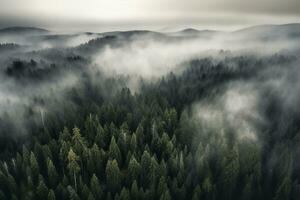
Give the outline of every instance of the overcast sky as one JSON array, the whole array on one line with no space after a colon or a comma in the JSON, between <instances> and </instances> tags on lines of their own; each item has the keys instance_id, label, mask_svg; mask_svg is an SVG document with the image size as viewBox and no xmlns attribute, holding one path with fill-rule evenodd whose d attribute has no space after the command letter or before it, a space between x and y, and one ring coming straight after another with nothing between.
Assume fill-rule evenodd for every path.
<instances>
[{"instance_id":1,"label":"overcast sky","mask_svg":"<svg viewBox=\"0 0 300 200\"><path fill-rule=\"evenodd\" d=\"M191 27L198 28L232 29L259 24L271 24L294 23L300 22L300 0L0 0L0 27L13 26L37 26L57 30L106 31L120 29L124 30L129 29L141 29L166 30Z\"/></svg>"}]
</instances>

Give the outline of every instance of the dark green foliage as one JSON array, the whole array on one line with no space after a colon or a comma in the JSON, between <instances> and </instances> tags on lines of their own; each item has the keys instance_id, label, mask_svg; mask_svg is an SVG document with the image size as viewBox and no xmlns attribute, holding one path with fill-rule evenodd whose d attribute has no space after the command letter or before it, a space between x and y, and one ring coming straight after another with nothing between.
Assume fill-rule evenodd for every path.
<instances>
[{"instance_id":1,"label":"dark green foliage","mask_svg":"<svg viewBox=\"0 0 300 200\"><path fill-rule=\"evenodd\" d=\"M137 187L137 182L138 181L134 180L131 186L130 195L131 193L131 199L135 200L139 199L140 195L139 194L138 185Z\"/></svg>"},{"instance_id":2,"label":"dark green foliage","mask_svg":"<svg viewBox=\"0 0 300 200\"><path fill-rule=\"evenodd\" d=\"M39 181L38 185L36 189L36 195L37 199L46 199L48 198L48 194L49 192L47 187L43 180L42 176Z\"/></svg>"},{"instance_id":3,"label":"dark green foliage","mask_svg":"<svg viewBox=\"0 0 300 200\"><path fill-rule=\"evenodd\" d=\"M169 200L197 199L214 200L251 199L298 200L300 195L299 172L299 160L300 128L295 118L294 127L287 130L290 134L279 138L271 136L279 127L278 123L274 123L274 129L263 127L262 142L239 141L233 134L234 130L223 130L222 136L213 130L205 131L200 126L200 122L194 120L191 114L191 103L205 97L209 98L222 89L221 84L237 77L251 78L251 74L248 69L241 67L236 71L224 63L215 64L209 59L191 61L189 68L180 75L170 74L153 83L140 82L140 91L133 94L124 84L126 77L112 78L90 81L87 73L87 80L78 87L66 92L71 103L60 107L64 112L63 118L61 113L49 112L45 118L45 127L35 127L26 142L22 141L12 152L4 151L0 164L0 199L44 199L53 200L57 199L122 200L154 199ZM251 62L246 58L236 57L229 62ZM261 67L260 62L268 62L263 60L257 60L256 65ZM255 64L249 64L253 68Z\"/></svg>"},{"instance_id":4,"label":"dark green foliage","mask_svg":"<svg viewBox=\"0 0 300 200\"><path fill-rule=\"evenodd\" d=\"M54 191L51 189L49 191L47 200L55 200L56 199Z\"/></svg>"},{"instance_id":5,"label":"dark green foliage","mask_svg":"<svg viewBox=\"0 0 300 200\"><path fill-rule=\"evenodd\" d=\"M122 159L121 153L119 148L117 144L116 145L115 137L113 136L110 143L108 155L109 155L109 159L116 159L118 163L121 163Z\"/></svg>"},{"instance_id":6,"label":"dark green foliage","mask_svg":"<svg viewBox=\"0 0 300 200\"><path fill-rule=\"evenodd\" d=\"M110 160L107 162L106 169L106 180L108 189L113 192L116 192L120 189L121 185L121 178L122 180L120 169L119 169L117 160L113 159L115 160Z\"/></svg>"},{"instance_id":7,"label":"dark green foliage","mask_svg":"<svg viewBox=\"0 0 300 200\"><path fill-rule=\"evenodd\" d=\"M134 156L131 156L128 166L127 176L128 178L128 183L132 183L136 180L139 180L141 172L141 167L139 163L137 161Z\"/></svg>"},{"instance_id":8,"label":"dark green foliage","mask_svg":"<svg viewBox=\"0 0 300 200\"><path fill-rule=\"evenodd\" d=\"M99 182L99 181L96 175L94 173L93 175L90 182L90 186L93 196L97 198L95 199L102 199L103 197L103 189Z\"/></svg>"},{"instance_id":9,"label":"dark green foliage","mask_svg":"<svg viewBox=\"0 0 300 200\"><path fill-rule=\"evenodd\" d=\"M55 187L57 184L58 179L58 175L55 167L53 164L51 159L49 158L48 157L47 167L48 165L47 169L48 167L48 176L49 184L52 188L56 188Z\"/></svg>"}]
</instances>

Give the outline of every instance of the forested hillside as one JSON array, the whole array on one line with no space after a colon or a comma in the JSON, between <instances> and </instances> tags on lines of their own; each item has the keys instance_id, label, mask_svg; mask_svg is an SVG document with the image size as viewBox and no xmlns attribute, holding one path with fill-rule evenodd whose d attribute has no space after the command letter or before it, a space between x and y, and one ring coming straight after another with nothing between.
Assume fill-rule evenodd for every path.
<instances>
[{"instance_id":1,"label":"forested hillside","mask_svg":"<svg viewBox=\"0 0 300 200\"><path fill-rule=\"evenodd\" d=\"M16 44L0 45L4 50L16 52L9 57L0 59L2 68L0 78L5 86L0 86L0 179L0 199L48 200L61 199L115 200L138 199L182 200L187 199L200 200L235 199L244 200L249 199L298 200L300 195L300 162L300 116L298 103L300 99L299 86L299 50L269 52L259 55L254 51L213 51L177 59L176 52L185 53L184 49L173 49L174 38L143 43L133 34L145 34L133 32L118 36L107 36L93 40L74 48L37 50L20 53ZM147 76L150 72L141 71L140 66L147 70L148 64L154 61L155 66L169 67L167 61L178 61L165 73L152 74L152 78ZM126 69L138 74L120 74L108 71L117 66L135 67ZM160 63L154 55L164 55L165 50L170 57L159 57ZM191 37L190 33L187 40L189 48ZM160 73L167 68L157 68ZM185 39L177 46L182 47ZM99 58L101 67L96 63ZM154 49L153 43L159 47ZM171 48L159 49L163 46ZM142 42L146 38L142 35Z\"/></svg>"}]
</instances>

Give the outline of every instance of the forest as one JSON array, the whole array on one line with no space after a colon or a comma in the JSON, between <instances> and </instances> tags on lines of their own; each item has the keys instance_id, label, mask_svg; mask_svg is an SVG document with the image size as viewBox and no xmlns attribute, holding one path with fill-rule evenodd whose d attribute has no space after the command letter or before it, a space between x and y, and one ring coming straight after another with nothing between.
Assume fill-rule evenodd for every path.
<instances>
[{"instance_id":1,"label":"forest","mask_svg":"<svg viewBox=\"0 0 300 200\"><path fill-rule=\"evenodd\" d=\"M109 33L97 38L92 38L79 45L62 47L52 46L41 50L39 45L46 36L38 36L37 43L24 45L9 43L0 45L1 80L4 84L0 89L0 200L18 199L31 200L47 199L52 200L58 199L117 200L137 199L181 200L185 199L200 200L234 199L245 200L249 199L296 200L300 198L300 115L298 103L300 99L299 86L299 49L281 48L258 55L257 50L221 49L204 51L200 48L190 48L203 36L173 35L138 31ZM51 35L52 39L60 36ZM185 53L187 47L191 52Z\"/></svg>"}]
</instances>

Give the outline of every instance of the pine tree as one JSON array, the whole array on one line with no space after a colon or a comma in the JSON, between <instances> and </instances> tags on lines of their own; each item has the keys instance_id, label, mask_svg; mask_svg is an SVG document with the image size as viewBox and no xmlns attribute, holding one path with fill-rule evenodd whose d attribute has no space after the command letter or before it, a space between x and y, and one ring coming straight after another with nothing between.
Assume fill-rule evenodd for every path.
<instances>
[{"instance_id":1,"label":"pine tree","mask_svg":"<svg viewBox=\"0 0 300 200\"><path fill-rule=\"evenodd\" d=\"M24 144L22 148L22 154L23 162L26 166L27 165L30 163L30 154L28 150Z\"/></svg>"},{"instance_id":2,"label":"pine tree","mask_svg":"<svg viewBox=\"0 0 300 200\"><path fill-rule=\"evenodd\" d=\"M210 178L208 175L208 178L207 176L202 184L202 188L204 195L207 199L211 199L213 190L213 186Z\"/></svg>"},{"instance_id":3,"label":"pine tree","mask_svg":"<svg viewBox=\"0 0 300 200\"><path fill-rule=\"evenodd\" d=\"M158 174L157 175L161 177L162 176L166 177L168 172L167 167L167 166L164 159L162 159L160 165L158 166L159 170L158 168Z\"/></svg>"},{"instance_id":4,"label":"pine tree","mask_svg":"<svg viewBox=\"0 0 300 200\"><path fill-rule=\"evenodd\" d=\"M166 129L169 134L174 132L174 130L177 124L177 114L176 109L172 108L173 109L166 110L164 113L165 123Z\"/></svg>"},{"instance_id":5,"label":"pine tree","mask_svg":"<svg viewBox=\"0 0 300 200\"><path fill-rule=\"evenodd\" d=\"M68 154L70 147L67 143L68 142L62 141L60 147L59 155L60 163L63 167L64 165L67 161Z\"/></svg>"},{"instance_id":6,"label":"pine tree","mask_svg":"<svg viewBox=\"0 0 300 200\"><path fill-rule=\"evenodd\" d=\"M144 151L144 152L141 158L141 181L142 185L145 185L143 186L147 187L150 185L151 177L152 179L151 174L151 162L152 164L150 153L149 155L148 151Z\"/></svg>"},{"instance_id":7,"label":"pine tree","mask_svg":"<svg viewBox=\"0 0 300 200\"><path fill-rule=\"evenodd\" d=\"M106 180L109 191L113 192L113 193L117 192L120 188L121 180L121 174L120 169L119 169L117 160L113 159L115 160L110 160L107 162L106 169Z\"/></svg>"},{"instance_id":8,"label":"pine tree","mask_svg":"<svg viewBox=\"0 0 300 200\"><path fill-rule=\"evenodd\" d=\"M123 187L121 191L119 199L122 200L130 200L130 197L128 189Z\"/></svg>"},{"instance_id":9,"label":"pine tree","mask_svg":"<svg viewBox=\"0 0 300 200\"><path fill-rule=\"evenodd\" d=\"M90 113L86 120L84 124L84 129L85 127L84 131L86 136L87 141L90 143L92 143L94 140L94 138L96 134L96 129L94 128L96 128L93 118L91 114Z\"/></svg>"},{"instance_id":10,"label":"pine tree","mask_svg":"<svg viewBox=\"0 0 300 200\"><path fill-rule=\"evenodd\" d=\"M158 180L156 179L160 178L158 176L159 164L157 162L156 157L155 155L151 157L151 162L150 177L149 175L151 186L153 186L152 190L153 189L154 190L155 189L155 185Z\"/></svg>"},{"instance_id":11,"label":"pine tree","mask_svg":"<svg viewBox=\"0 0 300 200\"><path fill-rule=\"evenodd\" d=\"M274 200L289 200L290 198L291 189L292 183L290 177L286 177L282 182L277 190L275 194Z\"/></svg>"},{"instance_id":12,"label":"pine tree","mask_svg":"<svg viewBox=\"0 0 300 200\"><path fill-rule=\"evenodd\" d=\"M199 185L197 185L194 190L193 192L192 199L193 200L197 200L201 199L201 192L202 194L201 189Z\"/></svg>"},{"instance_id":13,"label":"pine tree","mask_svg":"<svg viewBox=\"0 0 300 200\"><path fill-rule=\"evenodd\" d=\"M97 144L99 148L105 148L107 143L106 144L106 140L105 133L103 127L99 124L97 127L95 139L95 143Z\"/></svg>"},{"instance_id":14,"label":"pine tree","mask_svg":"<svg viewBox=\"0 0 300 200\"><path fill-rule=\"evenodd\" d=\"M60 142L65 141L70 141L71 139L71 135L67 127L64 127L63 132L61 132L59 138Z\"/></svg>"},{"instance_id":15,"label":"pine tree","mask_svg":"<svg viewBox=\"0 0 300 200\"><path fill-rule=\"evenodd\" d=\"M79 154L77 155L82 156L84 152L85 150L86 152L86 143L83 137L81 136L80 129L76 127L73 128L72 145L76 154Z\"/></svg>"},{"instance_id":16,"label":"pine tree","mask_svg":"<svg viewBox=\"0 0 300 200\"><path fill-rule=\"evenodd\" d=\"M97 198L95 199L102 199L103 195L103 190L96 175L94 173L93 175L90 182L90 186L93 196Z\"/></svg>"},{"instance_id":17,"label":"pine tree","mask_svg":"<svg viewBox=\"0 0 300 200\"><path fill-rule=\"evenodd\" d=\"M114 136L113 136L111 140L111 142L109 148L109 154L108 152L109 157L111 160L116 159L118 163L121 163L122 159L120 150L117 144L116 143Z\"/></svg>"},{"instance_id":18,"label":"pine tree","mask_svg":"<svg viewBox=\"0 0 300 200\"><path fill-rule=\"evenodd\" d=\"M131 137L130 144L130 150L133 152L135 152L137 148L137 141L135 133L133 133Z\"/></svg>"},{"instance_id":19,"label":"pine tree","mask_svg":"<svg viewBox=\"0 0 300 200\"><path fill-rule=\"evenodd\" d=\"M136 130L137 144L137 145L141 147L142 146L144 145L144 132L143 128L141 124L139 124Z\"/></svg>"},{"instance_id":20,"label":"pine tree","mask_svg":"<svg viewBox=\"0 0 300 200\"><path fill-rule=\"evenodd\" d=\"M30 165L31 173L33 180L34 183L37 183L39 174L39 166L36 158L34 153L32 151L30 154Z\"/></svg>"},{"instance_id":21,"label":"pine tree","mask_svg":"<svg viewBox=\"0 0 300 200\"><path fill-rule=\"evenodd\" d=\"M166 192L167 186L167 185L164 177L160 177L159 182L157 188L157 194L160 198L163 194L165 190Z\"/></svg>"},{"instance_id":22,"label":"pine tree","mask_svg":"<svg viewBox=\"0 0 300 200\"><path fill-rule=\"evenodd\" d=\"M89 160L87 160L93 164L92 169L88 169L92 172L90 173L96 172L97 177L98 176L101 176L104 170L104 157L103 152L99 149L97 144L94 144L91 149L91 155Z\"/></svg>"},{"instance_id":23,"label":"pine tree","mask_svg":"<svg viewBox=\"0 0 300 200\"><path fill-rule=\"evenodd\" d=\"M171 200L172 199L170 194L169 189L166 189L162 195L161 194L160 200Z\"/></svg>"},{"instance_id":24,"label":"pine tree","mask_svg":"<svg viewBox=\"0 0 300 200\"><path fill-rule=\"evenodd\" d=\"M17 184L13 176L9 173L8 172L7 179L7 184L11 193L13 194L17 194Z\"/></svg>"},{"instance_id":25,"label":"pine tree","mask_svg":"<svg viewBox=\"0 0 300 200\"><path fill-rule=\"evenodd\" d=\"M75 189L77 192L77 182L76 175L80 170L80 168L77 162L78 158L77 156L71 148L68 154L68 169L71 175L72 176L73 176Z\"/></svg>"},{"instance_id":26,"label":"pine tree","mask_svg":"<svg viewBox=\"0 0 300 200\"><path fill-rule=\"evenodd\" d=\"M54 165L53 164L51 159L49 157L47 163L48 175L49 183L51 187L51 188L55 188L58 180L58 174Z\"/></svg>"},{"instance_id":27,"label":"pine tree","mask_svg":"<svg viewBox=\"0 0 300 200\"><path fill-rule=\"evenodd\" d=\"M88 199L90 192L90 190L86 184L84 184L81 190L81 198L84 199Z\"/></svg>"},{"instance_id":28,"label":"pine tree","mask_svg":"<svg viewBox=\"0 0 300 200\"><path fill-rule=\"evenodd\" d=\"M131 183L135 180L138 180L140 175L141 170L141 166L140 165L137 161L134 156L131 156L131 157L128 167L128 176L127 174L128 178L130 184Z\"/></svg>"},{"instance_id":29,"label":"pine tree","mask_svg":"<svg viewBox=\"0 0 300 200\"><path fill-rule=\"evenodd\" d=\"M238 151L236 146L234 146L233 149L228 152L226 157L225 158L224 163L225 161L223 172L223 182L225 191L224 191L227 197L227 199L232 199L233 197L233 193L235 189L237 178L239 171L239 156Z\"/></svg>"},{"instance_id":30,"label":"pine tree","mask_svg":"<svg viewBox=\"0 0 300 200\"><path fill-rule=\"evenodd\" d=\"M290 194L292 190L292 179L293 159L288 145L286 148L285 146L280 147L278 149L282 150L279 155L282 161L284 161L284 163L283 167L280 168L281 172L279 176L280 180L279 181L278 187L277 187L274 199L275 200L284 199L282 200L289 199L290 199Z\"/></svg>"},{"instance_id":31,"label":"pine tree","mask_svg":"<svg viewBox=\"0 0 300 200\"><path fill-rule=\"evenodd\" d=\"M48 198L46 199L51 200L56 200L55 194L53 190L51 189L50 189L48 194Z\"/></svg>"},{"instance_id":32,"label":"pine tree","mask_svg":"<svg viewBox=\"0 0 300 200\"><path fill-rule=\"evenodd\" d=\"M112 192L108 192L106 198L106 200L112 200L113 199L111 193Z\"/></svg>"},{"instance_id":33,"label":"pine tree","mask_svg":"<svg viewBox=\"0 0 300 200\"><path fill-rule=\"evenodd\" d=\"M128 135L126 130L121 129L120 132L117 143L117 145L119 148L121 154L121 158L127 157L126 156L128 151L127 142L128 136L126 135ZM121 163L122 162L118 163L121 164Z\"/></svg>"},{"instance_id":34,"label":"pine tree","mask_svg":"<svg viewBox=\"0 0 300 200\"><path fill-rule=\"evenodd\" d=\"M130 194L132 195L130 195L133 200L138 200L139 198L139 192L137 182L138 181L134 180L131 186Z\"/></svg>"},{"instance_id":35,"label":"pine tree","mask_svg":"<svg viewBox=\"0 0 300 200\"><path fill-rule=\"evenodd\" d=\"M93 194L91 193L90 193L87 200L95 200L95 198Z\"/></svg>"},{"instance_id":36,"label":"pine tree","mask_svg":"<svg viewBox=\"0 0 300 200\"><path fill-rule=\"evenodd\" d=\"M251 189L251 182L247 182L249 183L246 183L245 187L244 187L241 195L241 199L244 200L250 200L254 198L252 198Z\"/></svg>"},{"instance_id":37,"label":"pine tree","mask_svg":"<svg viewBox=\"0 0 300 200\"><path fill-rule=\"evenodd\" d=\"M37 199L46 199L48 198L48 194L49 192L47 187L44 182L43 178L40 175L39 182L39 183L36 189Z\"/></svg>"},{"instance_id":38,"label":"pine tree","mask_svg":"<svg viewBox=\"0 0 300 200\"><path fill-rule=\"evenodd\" d=\"M67 188L69 195L69 199L72 200L80 200L80 199L77 193L72 187L73 186L68 185L70 186L67 186Z\"/></svg>"},{"instance_id":39,"label":"pine tree","mask_svg":"<svg viewBox=\"0 0 300 200\"><path fill-rule=\"evenodd\" d=\"M186 146L191 147L193 142L194 136L193 134L194 132L193 126L191 125L191 121L187 110L184 110L181 114L180 120L179 124L180 128L177 132L176 130L176 138L184 145L188 145Z\"/></svg>"},{"instance_id":40,"label":"pine tree","mask_svg":"<svg viewBox=\"0 0 300 200\"><path fill-rule=\"evenodd\" d=\"M8 180L7 176L0 170L0 187L1 185L0 189L3 191L4 195L10 196L9 195L13 192L11 192L9 187Z\"/></svg>"}]
</instances>

